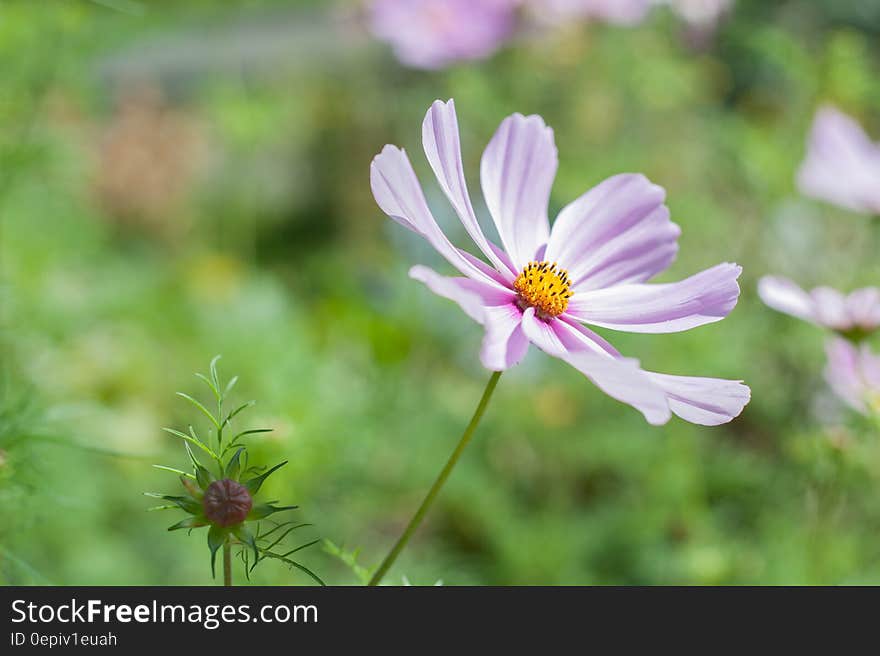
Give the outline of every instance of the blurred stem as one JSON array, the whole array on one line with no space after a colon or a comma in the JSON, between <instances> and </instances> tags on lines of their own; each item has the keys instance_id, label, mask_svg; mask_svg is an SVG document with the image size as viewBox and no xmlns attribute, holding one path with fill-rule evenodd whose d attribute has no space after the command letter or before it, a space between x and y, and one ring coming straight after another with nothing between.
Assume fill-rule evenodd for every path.
<instances>
[{"instance_id":1,"label":"blurred stem","mask_svg":"<svg viewBox=\"0 0 880 656\"><path fill-rule=\"evenodd\" d=\"M223 562L224 582L224 586L228 587L232 586L231 557L231 545L228 537L223 546Z\"/></svg>"},{"instance_id":2,"label":"blurred stem","mask_svg":"<svg viewBox=\"0 0 880 656\"><path fill-rule=\"evenodd\" d=\"M489 380L478 405L471 419L452 454L439 474L431 488L402 534L370 580L367 586L375 586L379 584L422 521L470 440L486 409L502 372L498 371L493 373Z\"/></svg>"}]
</instances>

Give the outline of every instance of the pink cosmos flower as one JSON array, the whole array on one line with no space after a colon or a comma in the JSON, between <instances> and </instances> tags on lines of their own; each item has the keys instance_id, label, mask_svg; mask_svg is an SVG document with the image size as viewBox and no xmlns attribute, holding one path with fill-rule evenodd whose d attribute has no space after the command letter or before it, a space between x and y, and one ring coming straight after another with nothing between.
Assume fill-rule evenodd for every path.
<instances>
[{"instance_id":1,"label":"pink cosmos flower","mask_svg":"<svg viewBox=\"0 0 880 656\"><path fill-rule=\"evenodd\" d=\"M765 276L759 282L758 289L759 295L766 305L774 309L817 325L843 334L855 337L863 336L880 328L880 288L861 288L847 295L826 286L816 288L809 292L805 291L789 279L773 276Z\"/></svg>"},{"instance_id":2,"label":"pink cosmos flower","mask_svg":"<svg viewBox=\"0 0 880 656\"><path fill-rule=\"evenodd\" d=\"M739 414L750 398L750 389L738 381L676 376L643 371L636 360L623 357L610 343L582 324L640 333L678 332L723 319L738 302L740 266L723 263L677 283L643 284L669 266L677 252L678 226L670 221L664 190L637 173L610 177L563 208L551 228L548 219L549 196L557 168L557 152L552 131L539 116L514 114L503 121L483 153L480 172L484 197L504 248L485 237L471 204L463 170L455 106L435 100L424 119L422 135L425 153L438 181L473 241L491 265L452 244L434 219L406 153L398 147L387 144L371 165L371 188L378 204L393 220L423 237L462 275L445 277L424 266L414 266L409 274L441 296L452 300L485 329L480 358L486 368L500 372L520 362L531 344L575 367L607 394L640 410L651 424L664 424L673 413L696 424L715 425L728 422Z\"/></svg>"},{"instance_id":3,"label":"pink cosmos flower","mask_svg":"<svg viewBox=\"0 0 880 656\"><path fill-rule=\"evenodd\" d=\"M598 20L614 24L628 26L636 25L644 19L650 8L651 0L525 0L526 4L539 19L550 22L558 22L573 19L587 19Z\"/></svg>"},{"instance_id":4,"label":"pink cosmos flower","mask_svg":"<svg viewBox=\"0 0 880 656\"><path fill-rule=\"evenodd\" d=\"M845 339L836 338L828 341L826 348L828 361L825 374L829 385L840 398L855 410L864 414L876 413L880 416L880 357L872 352L866 343L858 346Z\"/></svg>"},{"instance_id":5,"label":"pink cosmos flower","mask_svg":"<svg viewBox=\"0 0 880 656\"><path fill-rule=\"evenodd\" d=\"M874 143L853 119L831 106L824 106L817 112L809 139L808 150L797 176L798 187L805 195L830 202L844 208L867 214L880 214L880 144Z\"/></svg>"},{"instance_id":6,"label":"pink cosmos flower","mask_svg":"<svg viewBox=\"0 0 880 656\"><path fill-rule=\"evenodd\" d=\"M368 6L370 28L376 37L390 43L398 60L409 66L426 69L439 69L456 62L484 58L495 52L514 30L515 20L516 0L372 0Z\"/></svg>"}]
</instances>

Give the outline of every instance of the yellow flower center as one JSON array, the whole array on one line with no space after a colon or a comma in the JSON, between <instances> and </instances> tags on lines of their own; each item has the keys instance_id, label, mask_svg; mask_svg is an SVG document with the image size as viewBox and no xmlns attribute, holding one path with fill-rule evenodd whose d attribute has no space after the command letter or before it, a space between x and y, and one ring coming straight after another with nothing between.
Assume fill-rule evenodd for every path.
<instances>
[{"instance_id":1,"label":"yellow flower center","mask_svg":"<svg viewBox=\"0 0 880 656\"><path fill-rule=\"evenodd\" d=\"M557 267L556 263L532 261L528 264L514 281L514 288L518 292L521 306L528 306L535 307L537 315L543 319L547 319L558 316L567 309L569 299L572 295L571 282L566 271Z\"/></svg>"}]
</instances>

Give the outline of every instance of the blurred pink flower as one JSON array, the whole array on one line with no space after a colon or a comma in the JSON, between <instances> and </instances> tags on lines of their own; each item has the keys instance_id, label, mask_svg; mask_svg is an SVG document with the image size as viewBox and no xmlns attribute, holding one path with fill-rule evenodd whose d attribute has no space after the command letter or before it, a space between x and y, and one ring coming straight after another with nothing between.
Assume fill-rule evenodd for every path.
<instances>
[{"instance_id":1,"label":"blurred pink flower","mask_svg":"<svg viewBox=\"0 0 880 656\"><path fill-rule=\"evenodd\" d=\"M575 367L609 395L640 410L651 424L664 424L673 413L696 424L715 425L728 422L740 413L750 397L749 388L737 381L675 376L643 371L636 360L623 357L611 344L581 323L630 332L664 333L681 331L723 319L738 300L740 266L723 263L676 283L643 284L669 266L677 252L678 226L670 221L664 190L637 173L610 177L563 208L551 228L548 218L548 201L558 165L553 132L539 116L514 114L503 121L483 153L480 172L483 194L504 248L495 245L484 235L471 204L464 176L455 106L435 100L422 125L423 148L438 181L471 238L491 265L452 245L429 210L422 189L404 150L388 144L371 164L371 187L379 207L394 220L427 240L463 276L445 277L426 267L414 266L409 273L437 294L454 301L486 330L480 355L484 367L498 372L521 362L531 344Z\"/></svg>"},{"instance_id":2,"label":"blurred pink flower","mask_svg":"<svg viewBox=\"0 0 880 656\"><path fill-rule=\"evenodd\" d=\"M822 286L806 292L789 279L775 276L765 276L759 282L758 288L759 296L769 307L820 326L848 335L858 336L872 332L880 326L880 289L869 287L856 290L847 295L829 287Z\"/></svg>"},{"instance_id":3,"label":"blurred pink flower","mask_svg":"<svg viewBox=\"0 0 880 656\"><path fill-rule=\"evenodd\" d=\"M836 394L851 407L864 414L880 413L880 356L873 353L867 344L856 345L845 339L833 338L825 345L828 361L825 374L829 384Z\"/></svg>"},{"instance_id":4,"label":"blurred pink flower","mask_svg":"<svg viewBox=\"0 0 880 656\"><path fill-rule=\"evenodd\" d=\"M630 26L637 24L645 18L650 8L651 0L524 0L534 15L540 20L557 23L563 21L574 19L587 19L603 21L614 24Z\"/></svg>"},{"instance_id":5,"label":"blurred pink flower","mask_svg":"<svg viewBox=\"0 0 880 656\"><path fill-rule=\"evenodd\" d=\"M831 106L824 106L817 112L809 139L807 153L797 176L798 186L805 195L830 202L844 208L868 214L880 214L880 144L874 143L853 119Z\"/></svg>"},{"instance_id":6,"label":"blurred pink flower","mask_svg":"<svg viewBox=\"0 0 880 656\"><path fill-rule=\"evenodd\" d=\"M397 58L405 65L426 69L440 69L456 62L485 58L495 52L513 32L516 20L516 0L372 0L369 4L369 25L375 36L391 45Z\"/></svg>"}]
</instances>

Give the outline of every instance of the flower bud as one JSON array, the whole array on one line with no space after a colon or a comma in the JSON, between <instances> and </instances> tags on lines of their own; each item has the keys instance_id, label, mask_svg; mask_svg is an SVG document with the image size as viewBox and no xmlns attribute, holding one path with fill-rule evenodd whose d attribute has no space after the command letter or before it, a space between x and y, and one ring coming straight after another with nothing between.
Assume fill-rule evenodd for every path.
<instances>
[{"instance_id":1,"label":"flower bud","mask_svg":"<svg viewBox=\"0 0 880 656\"><path fill-rule=\"evenodd\" d=\"M227 527L237 525L245 521L253 505L253 500L248 490L241 484L231 479L227 478L210 483L205 493L203 500L204 515L212 524L222 527Z\"/></svg>"}]
</instances>

